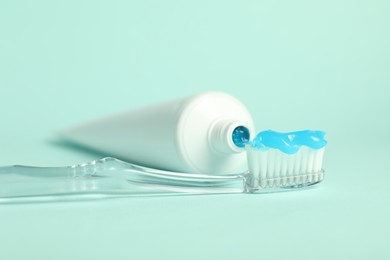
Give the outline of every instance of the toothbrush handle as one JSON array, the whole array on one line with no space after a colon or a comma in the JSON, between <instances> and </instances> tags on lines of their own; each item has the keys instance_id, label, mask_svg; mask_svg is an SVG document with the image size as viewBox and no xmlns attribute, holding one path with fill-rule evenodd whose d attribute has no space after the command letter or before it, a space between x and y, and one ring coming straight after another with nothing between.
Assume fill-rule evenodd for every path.
<instances>
[{"instance_id":1,"label":"toothbrush handle","mask_svg":"<svg viewBox=\"0 0 390 260\"><path fill-rule=\"evenodd\" d=\"M64 197L60 195L80 195L127 196L168 195L177 194L199 194L222 193L239 193L244 192L244 187L245 179L244 174L216 176L170 172L166 171L152 169L131 164L112 158L105 158L91 162L67 167L42 167L16 166L0 167L0 198L26 198L40 196L45 196Z\"/></svg>"}]
</instances>

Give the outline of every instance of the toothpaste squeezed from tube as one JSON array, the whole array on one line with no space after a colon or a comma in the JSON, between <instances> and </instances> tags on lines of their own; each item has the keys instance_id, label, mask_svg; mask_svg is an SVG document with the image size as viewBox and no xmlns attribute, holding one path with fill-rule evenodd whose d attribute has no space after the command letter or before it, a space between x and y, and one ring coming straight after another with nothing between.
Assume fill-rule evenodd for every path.
<instances>
[{"instance_id":1,"label":"toothpaste squeezed from tube","mask_svg":"<svg viewBox=\"0 0 390 260\"><path fill-rule=\"evenodd\" d=\"M321 131L317 131L307 130L291 132L286 133L282 133L270 130L260 132L251 142L248 142L252 148L257 150L266 151L271 148L277 149L287 154L295 154L299 150L301 146L306 146L313 149L320 149L324 147L328 142L324 139L325 132Z\"/></svg>"}]
</instances>

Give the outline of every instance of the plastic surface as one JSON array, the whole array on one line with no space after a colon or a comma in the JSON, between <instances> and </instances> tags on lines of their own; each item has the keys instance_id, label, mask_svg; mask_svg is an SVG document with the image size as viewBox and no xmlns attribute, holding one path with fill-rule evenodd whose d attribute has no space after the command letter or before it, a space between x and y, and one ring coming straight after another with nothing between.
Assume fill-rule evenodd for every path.
<instances>
[{"instance_id":1,"label":"plastic surface","mask_svg":"<svg viewBox=\"0 0 390 260\"><path fill-rule=\"evenodd\" d=\"M237 146L232 140L233 131L238 127L246 128L249 134L254 132L253 120L244 105L235 98L227 94L219 92L207 92L202 94L127 112L80 126L63 132L65 138L72 141L133 163L159 169L182 172L212 174L231 174L246 170L246 159L243 147Z\"/></svg>"}]
</instances>

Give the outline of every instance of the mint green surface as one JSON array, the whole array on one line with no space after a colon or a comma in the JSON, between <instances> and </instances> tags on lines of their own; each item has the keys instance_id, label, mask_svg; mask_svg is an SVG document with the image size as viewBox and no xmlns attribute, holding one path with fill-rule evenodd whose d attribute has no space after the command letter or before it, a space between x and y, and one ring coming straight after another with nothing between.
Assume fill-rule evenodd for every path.
<instances>
[{"instance_id":1,"label":"mint green surface","mask_svg":"<svg viewBox=\"0 0 390 260\"><path fill-rule=\"evenodd\" d=\"M268 129L291 131L302 129L321 129L326 131L328 143L325 159L326 180L316 187L303 191L258 195L227 195L116 199L103 201L13 205L0 205L0 259L95 259L328 259L390 259L389 243L390 225L390 172L389 168L390 148L390 33L390 1L148 1L12 1L2 0L0 4L0 165L21 164L48 166L68 165L96 159L103 156L66 145L55 135L58 130L113 113L157 102L210 90L226 91L243 101L252 112L258 131Z\"/></svg>"}]
</instances>

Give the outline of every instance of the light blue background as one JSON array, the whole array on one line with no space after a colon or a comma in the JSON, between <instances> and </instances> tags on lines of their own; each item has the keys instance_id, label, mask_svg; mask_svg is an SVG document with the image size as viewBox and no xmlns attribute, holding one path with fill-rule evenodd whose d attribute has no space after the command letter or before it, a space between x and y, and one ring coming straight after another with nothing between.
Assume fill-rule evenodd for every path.
<instances>
[{"instance_id":1,"label":"light blue background","mask_svg":"<svg viewBox=\"0 0 390 260\"><path fill-rule=\"evenodd\" d=\"M4 1L0 1L0 165L21 164L48 166L69 165L96 159L98 155L64 146L55 135L56 131L88 120L144 105L210 90L226 91L243 101L252 112L258 130L271 128L282 131L311 128L326 130L329 143L325 158L326 180L315 188L303 191L260 195L227 195L116 199L105 201L17 205L0 205L0 259L9 259L309 259L389 259L388 239L390 234L389 182L390 82L390 2L386 1L160 1Z\"/></svg>"}]
</instances>

